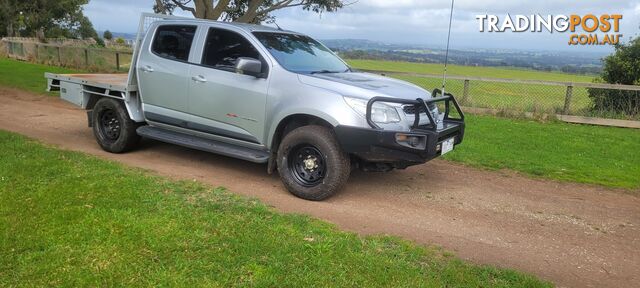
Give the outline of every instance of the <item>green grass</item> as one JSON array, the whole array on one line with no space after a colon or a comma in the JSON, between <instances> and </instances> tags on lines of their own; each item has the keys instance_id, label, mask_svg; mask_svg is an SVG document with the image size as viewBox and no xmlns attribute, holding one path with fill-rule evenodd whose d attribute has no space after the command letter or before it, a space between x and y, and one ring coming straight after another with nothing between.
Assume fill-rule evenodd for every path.
<instances>
[{"instance_id":1,"label":"green grass","mask_svg":"<svg viewBox=\"0 0 640 288\"><path fill-rule=\"evenodd\" d=\"M463 91L463 80L448 79L446 89L458 97L462 105L474 107L546 113L558 113L564 108L566 91L566 87L535 84L505 83L470 80L468 99L462 99ZM539 80L569 82L591 82L595 76L590 76L552 72L547 72L513 68L495 67L479 67L452 65L448 67L448 75L477 77L500 78L527 80ZM421 73L442 75L442 64L432 64L368 60L347 60L354 68L387 71ZM571 111L578 115L585 114L591 102L588 97L587 89L580 87L574 87L573 92L572 103L570 107ZM435 78L417 77L388 73L386 75L416 84L430 91L443 85L441 75Z\"/></svg>"},{"instance_id":2,"label":"green grass","mask_svg":"<svg viewBox=\"0 0 640 288\"><path fill-rule=\"evenodd\" d=\"M554 179L631 189L640 189L640 130L632 129L571 124L559 122L541 123L536 121L498 118L489 116L471 116L466 117L467 123L464 142L448 155L444 159L491 169L510 169L531 175Z\"/></svg>"},{"instance_id":3,"label":"green grass","mask_svg":"<svg viewBox=\"0 0 640 288\"><path fill-rule=\"evenodd\" d=\"M568 82L591 82L594 76L571 74L559 72L548 72L525 69L502 67L484 67L453 65L448 65L447 71L448 75L479 77L504 78L510 79L531 80L557 81ZM370 60L360 60L350 59L346 61L353 67L361 69L401 72L405 72L442 75L443 70L443 64L416 63L392 61Z\"/></svg>"},{"instance_id":4,"label":"green grass","mask_svg":"<svg viewBox=\"0 0 640 288\"><path fill-rule=\"evenodd\" d=\"M559 113L563 110L564 106L566 91L566 87L562 86L553 86L534 84L508 83L490 82L470 81L468 98L463 99L463 80L448 79L447 82L447 90L457 96L462 106L488 108L503 110L512 110L532 112L550 113L552 114ZM437 87L441 87L442 83L442 78L428 78L391 74L386 74L388 76L407 81L422 87L430 91ZM586 89L582 87L574 87L573 92L571 110L580 113L589 107L590 103Z\"/></svg>"},{"instance_id":5,"label":"green grass","mask_svg":"<svg viewBox=\"0 0 640 288\"><path fill-rule=\"evenodd\" d=\"M80 71L59 67L43 65L20 61L0 57L0 85L7 87L17 88L37 93L45 93L47 82L44 76L44 72L61 73L76 73Z\"/></svg>"},{"instance_id":6,"label":"green grass","mask_svg":"<svg viewBox=\"0 0 640 288\"><path fill-rule=\"evenodd\" d=\"M305 287L543 287L552 286L531 276L510 270L468 264L438 249L419 246L391 237L362 237L338 230L332 225L300 215L281 214L255 200L235 196L221 188L206 187L195 182L174 182L114 163L79 153L54 149L11 133L0 131L0 251L0 286L178 286L228 287L233 286Z\"/></svg>"}]
</instances>

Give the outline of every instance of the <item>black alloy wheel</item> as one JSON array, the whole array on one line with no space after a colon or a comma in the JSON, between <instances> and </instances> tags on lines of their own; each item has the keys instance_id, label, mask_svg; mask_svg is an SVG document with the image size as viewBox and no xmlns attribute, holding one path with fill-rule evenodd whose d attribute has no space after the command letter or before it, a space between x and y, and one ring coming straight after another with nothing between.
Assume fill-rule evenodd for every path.
<instances>
[{"instance_id":1,"label":"black alloy wheel","mask_svg":"<svg viewBox=\"0 0 640 288\"><path fill-rule=\"evenodd\" d=\"M91 121L95 138L99 145L106 151L114 153L120 153L129 151L135 148L140 140L140 136L136 134L136 130L142 123L137 123L131 120L129 116L123 101L107 97L98 100L93 108L91 115Z\"/></svg>"},{"instance_id":2,"label":"black alloy wheel","mask_svg":"<svg viewBox=\"0 0 640 288\"><path fill-rule=\"evenodd\" d=\"M351 171L350 158L342 149L330 127L315 125L309 125L296 128L285 135L278 148L277 157L277 165L279 174L287 190L296 196L304 199L316 201L323 200L337 193L345 184Z\"/></svg>"},{"instance_id":3,"label":"black alloy wheel","mask_svg":"<svg viewBox=\"0 0 640 288\"><path fill-rule=\"evenodd\" d=\"M101 131L105 137L110 140L117 140L120 135L121 129L121 125L116 113L113 109L106 109L102 111L100 116L99 114L100 123L99 123Z\"/></svg>"},{"instance_id":4,"label":"black alloy wheel","mask_svg":"<svg viewBox=\"0 0 640 288\"><path fill-rule=\"evenodd\" d=\"M289 163L293 173L294 178L298 184L307 187L312 187L318 185L324 179L326 168L324 157L320 151L315 146L308 144L303 144L291 149L288 157Z\"/></svg>"}]
</instances>

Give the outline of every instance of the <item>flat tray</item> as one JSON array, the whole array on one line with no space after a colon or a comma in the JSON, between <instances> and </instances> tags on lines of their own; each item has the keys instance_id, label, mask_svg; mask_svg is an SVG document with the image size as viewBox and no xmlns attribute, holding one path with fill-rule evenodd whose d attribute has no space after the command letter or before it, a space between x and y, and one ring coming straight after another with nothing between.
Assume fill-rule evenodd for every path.
<instances>
[{"instance_id":1,"label":"flat tray","mask_svg":"<svg viewBox=\"0 0 640 288\"><path fill-rule=\"evenodd\" d=\"M137 89L136 85L127 85L128 78L128 74L124 73L120 74L63 74L45 73L45 78L54 79L62 81L94 86L107 89L119 91L136 91Z\"/></svg>"}]
</instances>

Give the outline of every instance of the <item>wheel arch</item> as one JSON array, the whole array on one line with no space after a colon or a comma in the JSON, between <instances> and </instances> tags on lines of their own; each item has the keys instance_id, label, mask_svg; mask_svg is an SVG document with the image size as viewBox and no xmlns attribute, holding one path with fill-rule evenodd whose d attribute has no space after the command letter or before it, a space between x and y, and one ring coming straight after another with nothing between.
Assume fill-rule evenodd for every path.
<instances>
[{"instance_id":1,"label":"wheel arch","mask_svg":"<svg viewBox=\"0 0 640 288\"><path fill-rule=\"evenodd\" d=\"M132 92L128 92L128 97L124 97L126 96L125 92L120 92L112 91L111 95L104 95L92 93L85 93L85 104L83 105L85 110L92 111L99 100L103 98L111 98L122 102L126 109L128 115L130 119L136 122L140 123L145 121L142 110L141 105L139 98L136 93ZM89 123L90 126L93 123Z\"/></svg>"},{"instance_id":2,"label":"wheel arch","mask_svg":"<svg viewBox=\"0 0 640 288\"><path fill-rule=\"evenodd\" d=\"M276 163L275 159L278 148L284 136L291 131L297 128L310 125L317 125L329 128L332 132L335 127L331 122L319 116L305 113L295 113L285 117L280 120L271 134L270 141L271 157L269 158L268 169L268 173L271 174L276 168Z\"/></svg>"}]
</instances>

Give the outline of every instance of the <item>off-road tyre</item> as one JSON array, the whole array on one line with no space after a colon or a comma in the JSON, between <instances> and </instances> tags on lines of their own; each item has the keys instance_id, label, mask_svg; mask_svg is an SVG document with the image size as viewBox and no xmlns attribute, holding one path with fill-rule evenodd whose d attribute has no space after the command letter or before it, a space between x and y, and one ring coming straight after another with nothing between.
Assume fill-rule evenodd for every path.
<instances>
[{"instance_id":1,"label":"off-road tyre","mask_svg":"<svg viewBox=\"0 0 640 288\"><path fill-rule=\"evenodd\" d=\"M136 133L136 129L141 125L130 119L123 101L105 97L97 101L92 112L92 124L93 132L97 142L103 150L113 153L121 153L129 151L135 148L138 144L140 140L140 136Z\"/></svg>"},{"instance_id":2,"label":"off-road tyre","mask_svg":"<svg viewBox=\"0 0 640 288\"><path fill-rule=\"evenodd\" d=\"M348 179L351 171L351 165L349 155L342 150L333 132L328 128L321 126L311 125L297 128L285 135L279 146L277 154L277 166L280 177L288 191L298 197L309 200L316 201L324 200L335 194L344 186Z\"/></svg>"}]
</instances>

